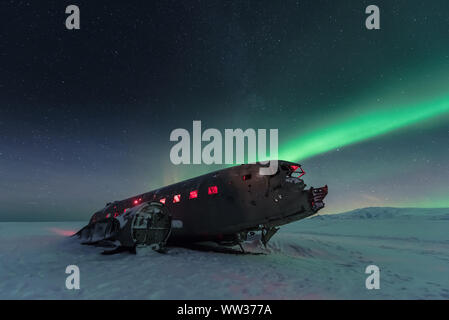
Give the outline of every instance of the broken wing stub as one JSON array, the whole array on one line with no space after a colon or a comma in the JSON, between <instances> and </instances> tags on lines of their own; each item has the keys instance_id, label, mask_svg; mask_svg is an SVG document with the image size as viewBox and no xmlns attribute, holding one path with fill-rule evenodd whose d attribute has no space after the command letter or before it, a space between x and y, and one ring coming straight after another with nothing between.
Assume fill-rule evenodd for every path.
<instances>
[{"instance_id":1,"label":"broken wing stub","mask_svg":"<svg viewBox=\"0 0 449 320\"><path fill-rule=\"evenodd\" d=\"M122 215L97 221L93 221L76 234L84 245L94 245L114 248L112 250L103 252L105 254L111 254L125 251L129 251L135 253L136 246L147 246L159 252L164 252L167 241L171 234L172 220L167 208L163 205L155 202L145 203L125 211Z\"/></svg>"}]
</instances>

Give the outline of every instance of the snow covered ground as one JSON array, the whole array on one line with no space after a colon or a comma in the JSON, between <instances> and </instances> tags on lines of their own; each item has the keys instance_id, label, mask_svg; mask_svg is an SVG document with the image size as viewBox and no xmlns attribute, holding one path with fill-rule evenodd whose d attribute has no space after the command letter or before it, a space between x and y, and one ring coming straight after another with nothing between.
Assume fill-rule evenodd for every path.
<instances>
[{"instance_id":1,"label":"snow covered ground","mask_svg":"<svg viewBox=\"0 0 449 320\"><path fill-rule=\"evenodd\" d=\"M319 216L286 226L273 238L267 255L243 255L196 251L182 248L172 248L166 256L147 250L140 250L137 255L125 254L110 256L100 256L101 248L81 246L67 235L83 226L86 222L32 223L0 223L0 299L382 299L449 299L449 209L414 209L369 208L332 216ZM78 265L81 273L81 290L70 291L65 288L66 265ZM365 268L373 263L381 269L380 290L366 290L365 285Z\"/></svg>"}]
</instances>

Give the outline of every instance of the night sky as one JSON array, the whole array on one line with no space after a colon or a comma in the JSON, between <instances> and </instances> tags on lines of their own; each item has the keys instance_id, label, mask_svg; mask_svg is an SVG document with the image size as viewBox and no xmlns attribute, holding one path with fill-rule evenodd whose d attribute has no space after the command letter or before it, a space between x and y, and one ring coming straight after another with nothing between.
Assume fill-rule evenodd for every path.
<instances>
[{"instance_id":1,"label":"night sky","mask_svg":"<svg viewBox=\"0 0 449 320\"><path fill-rule=\"evenodd\" d=\"M449 4L448 0L414 1L307 0L283 1L240 0L236 1L201 0L126 1L104 0L2 1L0 6L0 220L84 220L107 202L121 199L220 168L216 165L171 165L169 152L174 143L169 141L170 132L178 127L192 130L192 120L201 120L204 128L252 128L279 129L280 156L285 160L300 161L306 171L305 182L310 186L330 185L326 214L367 206L449 207ZM65 28L65 7L71 4L79 5L81 12L81 30L70 31ZM371 4L379 5L381 12L381 30L367 30L365 8Z\"/></svg>"}]
</instances>

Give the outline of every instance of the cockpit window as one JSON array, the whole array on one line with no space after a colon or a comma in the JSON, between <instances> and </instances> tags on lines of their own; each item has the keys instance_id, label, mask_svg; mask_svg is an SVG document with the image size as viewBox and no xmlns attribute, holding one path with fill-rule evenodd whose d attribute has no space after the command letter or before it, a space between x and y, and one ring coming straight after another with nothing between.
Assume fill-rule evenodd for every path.
<instances>
[{"instance_id":1,"label":"cockpit window","mask_svg":"<svg viewBox=\"0 0 449 320\"><path fill-rule=\"evenodd\" d=\"M291 172L291 177L296 178L300 178L305 175L305 171L303 170L301 166L296 165L292 165L291 168L292 174Z\"/></svg>"}]
</instances>

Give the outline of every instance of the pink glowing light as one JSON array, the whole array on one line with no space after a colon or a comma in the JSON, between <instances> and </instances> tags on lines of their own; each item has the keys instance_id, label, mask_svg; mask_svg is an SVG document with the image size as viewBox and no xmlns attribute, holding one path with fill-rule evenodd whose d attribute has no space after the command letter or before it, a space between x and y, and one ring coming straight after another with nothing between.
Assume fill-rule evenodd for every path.
<instances>
[{"instance_id":1,"label":"pink glowing light","mask_svg":"<svg viewBox=\"0 0 449 320\"><path fill-rule=\"evenodd\" d=\"M74 235L76 232L77 231L70 230L66 230L58 228L50 228L49 230L54 233L58 235L63 236L69 237Z\"/></svg>"}]
</instances>

